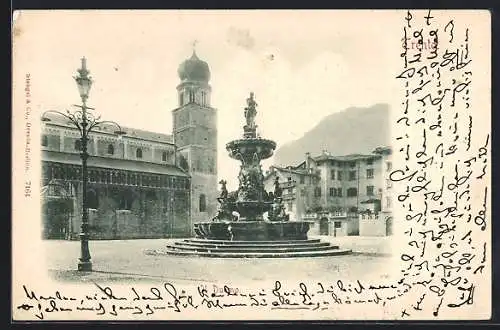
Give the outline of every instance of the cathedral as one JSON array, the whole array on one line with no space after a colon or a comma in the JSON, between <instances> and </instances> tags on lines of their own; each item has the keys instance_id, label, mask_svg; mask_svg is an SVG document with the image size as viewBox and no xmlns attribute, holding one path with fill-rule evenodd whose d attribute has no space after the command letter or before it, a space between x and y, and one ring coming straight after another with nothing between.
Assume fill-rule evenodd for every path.
<instances>
[{"instance_id":1,"label":"cathedral","mask_svg":"<svg viewBox=\"0 0 500 330\"><path fill-rule=\"evenodd\" d=\"M89 153L87 198L91 239L120 239L143 238L184 237L192 236L193 224L210 219L216 214L217 180L217 110L211 106L210 70L208 64L198 58L194 50L192 56L179 65L178 72L180 82L177 87L178 107L172 110L173 129L172 134L164 134L126 127L122 127L125 135L116 136L114 126L102 124L91 132L87 148ZM43 238L48 239L77 239L80 231L82 208L81 160L80 156L81 142L78 130L63 117L56 114L46 114L42 119L41 153L42 161L42 203Z\"/></svg>"}]
</instances>

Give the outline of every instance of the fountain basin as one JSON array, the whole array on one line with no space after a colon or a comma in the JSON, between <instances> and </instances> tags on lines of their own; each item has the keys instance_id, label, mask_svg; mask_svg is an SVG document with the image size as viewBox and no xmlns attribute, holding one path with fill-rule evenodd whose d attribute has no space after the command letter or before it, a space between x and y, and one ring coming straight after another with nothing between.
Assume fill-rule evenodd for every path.
<instances>
[{"instance_id":1,"label":"fountain basin","mask_svg":"<svg viewBox=\"0 0 500 330\"><path fill-rule=\"evenodd\" d=\"M276 143L272 140L257 138L248 138L242 139L234 140L226 144L226 148L229 152L229 156L234 159L241 160L241 157L248 157L252 158L254 154L257 154L260 160L270 158L273 154L273 152L276 147Z\"/></svg>"},{"instance_id":2,"label":"fountain basin","mask_svg":"<svg viewBox=\"0 0 500 330\"><path fill-rule=\"evenodd\" d=\"M198 223L194 224L194 230L198 238L216 240L250 241L278 241L301 240L307 240L307 233L310 227L310 223L303 221L288 221L276 222L254 221L229 221L225 222L212 222Z\"/></svg>"}]
</instances>

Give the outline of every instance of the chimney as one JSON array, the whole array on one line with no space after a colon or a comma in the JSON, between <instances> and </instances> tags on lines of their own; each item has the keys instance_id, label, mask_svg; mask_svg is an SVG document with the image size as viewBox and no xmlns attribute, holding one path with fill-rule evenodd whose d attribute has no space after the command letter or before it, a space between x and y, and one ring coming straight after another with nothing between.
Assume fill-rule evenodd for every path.
<instances>
[{"instance_id":1,"label":"chimney","mask_svg":"<svg viewBox=\"0 0 500 330\"><path fill-rule=\"evenodd\" d=\"M306 152L305 154L305 158L306 164L305 162L306 166L306 169L309 169L310 167L310 152Z\"/></svg>"}]
</instances>

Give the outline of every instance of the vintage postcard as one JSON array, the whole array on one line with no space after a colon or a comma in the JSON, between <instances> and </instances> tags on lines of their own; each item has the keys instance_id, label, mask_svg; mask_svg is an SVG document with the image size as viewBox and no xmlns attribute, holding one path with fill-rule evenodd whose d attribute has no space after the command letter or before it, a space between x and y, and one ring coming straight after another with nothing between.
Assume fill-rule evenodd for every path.
<instances>
[{"instance_id":1,"label":"vintage postcard","mask_svg":"<svg viewBox=\"0 0 500 330\"><path fill-rule=\"evenodd\" d=\"M14 321L95 320L488 320L491 316L491 15L487 10L292 10L274 11L202 10L128 11L97 10L21 10L13 13L13 117L12 317Z\"/></svg>"}]
</instances>

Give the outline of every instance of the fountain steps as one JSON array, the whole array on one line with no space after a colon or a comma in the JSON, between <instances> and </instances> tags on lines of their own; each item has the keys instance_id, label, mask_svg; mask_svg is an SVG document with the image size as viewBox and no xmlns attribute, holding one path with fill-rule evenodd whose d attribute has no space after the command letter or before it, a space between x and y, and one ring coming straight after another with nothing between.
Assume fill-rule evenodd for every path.
<instances>
[{"instance_id":1,"label":"fountain steps","mask_svg":"<svg viewBox=\"0 0 500 330\"><path fill-rule=\"evenodd\" d=\"M180 246L169 246L168 248L172 250L181 251L209 252L215 251L216 252L249 252L253 253L260 252L296 252L317 251L337 249L340 248L337 246L301 247L276 248L270 247L263 248L261 247L256 247L252 248L248 247L243 248L239 247L238 248L218 247L202 247Z\"/></svg>"},{"instance_id":2,"label":"fountain steps","mask_svg":"<svg viewBox=\"0 0 500 330\"><path fill-rule=\"evenodd\" d=\"M303 248L322 247L326 247L330 244L326 242L298 243L284 244L277 242L274 244L270 243L260 244L252 244L252 242L244 242L244 244L233 244L235 245L224 243L214 243L192 242L188 242L185 241L181 242L174 242L175 246L181 246L197 248L237 248L241 249L246 248L259 248L263 249L270 248L274 249L277 248Z\"/></svg>"},{"instance_id":3,"label":"fountain steps","mask_svg":"<svg viewBox=\"0 0 500 330\"><path fill-rule=\"evenodd\" d=\"M255 246L249 245L240 245L236 246L220 245L202 245L194 244L196 245L189 244L177 243L170 246L173 248L196 249L216 249L239 250L255 249L266 250L286 249L290 250L311 249L319 249L332 247L327 243L318 243L310 245L278 245L274 246L270 245L259 245Z\"/></svg>"},{"instance_id":4,"label":"fountain steps","mask_svg":"<svg viewBox=\"0 0 500 330\"><path fill-rule=\"evenodd\" d=\"M331 245L326 242L322 242L318 239L285 241L234 241L216 240L198 239L186 239L167 246L165 253L169 255L186 256L214 257L219 258L274 258L331 256L348 254L352 250L341 249L337 246Z\"/></svg>"},{"instance_id":5,"label":"fountain steps","mask_svg":"<svg viewBox=\"0 0 500 330\"><path fill-rule=\"evenodd\" d=\"M335 249L315 251L306 251L284 252L221 252L213 251L207 252L185 251L173 250L167 249L167 253L170 255L185 256L212 257L213 258L288 258L311 257L321 257L345 255L351 253L351 250L341 249Z\"/></svg>"},{"instance_id":6,"label":"fountain steps","mask_svg":"<svg viewBox=\"0 0 500 330\"><path fill-rule=\"evenodd\" d=\"M269 244L273 245L280 244L285 245L301 243L303 244L318 243L320 242L320 239L293 240L279 240L245 241L239 241L221 240L198 238L194 238L190 239L184 239L183 242L198 243L207 244L230 245L251 245L253 246L261 244Z\"/></svg>"}]
</instances>

